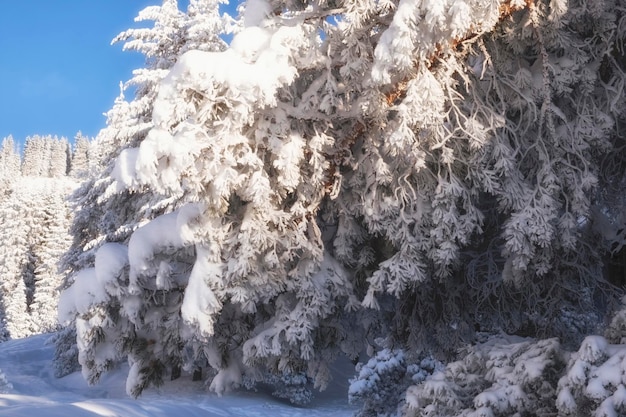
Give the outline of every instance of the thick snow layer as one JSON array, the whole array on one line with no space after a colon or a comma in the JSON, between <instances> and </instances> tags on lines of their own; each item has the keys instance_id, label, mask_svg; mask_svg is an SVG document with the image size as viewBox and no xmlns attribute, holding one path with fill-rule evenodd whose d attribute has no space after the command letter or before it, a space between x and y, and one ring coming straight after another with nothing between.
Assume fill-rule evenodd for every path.
<instances>
[{"instance_id":1,"label":"thick snow layer","mask_svg":"<svg viewBox=\"0 0 626 417\"><path fill-rule=\"evenodd\" d=\"M213 333L213 325L214 319L213 315L221 309L222 305L211 287L211 284L218 286L222 272L222 264L211 262L208 251L199 245L196 250L197 254L197 259L190 275L188 284L185 290L184 299L181 308L181 316L187 323L197 326L199 333L205 336L211 336Z\"/></svg>"},{"instance_id":2,"label":"thick snow layer","mask_svg":"<svg viewBox=\"0 0 626 417\"><path fill-rule=\"evenodd\" d=\"M236 391L220 397L208 391L201 382L192 382L189 377L184 376L173 382L168 382L159 390L148 389L138 400L130 399L125 392L125 380L128 371L127 367L105 375L97 386L89 387L78 372L59 379L53 376L52 358L54 347L45 343L50 336L38 335L29 338L0 343L0 369L11 386L0 391L0 416L27 417L38 415L49 417L165 417L173 416L200 417L247 417L294 417L351 416L356 409L347 403L347 380L352 370L350 366L335 370L338 374L332 388L316 395L311 404L305 407L296 407L270 396L269 391L260 390L256 392Z\"/></svg>"},{"instance_id":3,"label":"thick snow layer","mask_svg":"<svg viewBox=\"0 0 626 417\"><path fill-rule=\"evenodd\" d=\"M108 296L105 291L103 286L99 285L96 278L96 272L95 268L88 268L79 272L76 276L73 285L62 292L59 299L58 314L58 319L60 323L65 323L70 321L77 314L85 314L91 306L107 300Z\"/></svg>"},{"instance_id":4,"label":"thick snow layer","mask_svg":"<svg viewBox=\"0 0 626 417\"><path fill-rule=\"evenodd\" d=\"M184 245L181 239L177 219L178 215L178 211L158 217L137 229L132 235L128 245L128 259L130 266L130 278L129 289L131 293L139 293L138 284L138 278L143 275L154 276L156 271L151 269L154 268L153 261L154 255L160 251L175 248L180 248Z\"/></svg>"}]
</instances>

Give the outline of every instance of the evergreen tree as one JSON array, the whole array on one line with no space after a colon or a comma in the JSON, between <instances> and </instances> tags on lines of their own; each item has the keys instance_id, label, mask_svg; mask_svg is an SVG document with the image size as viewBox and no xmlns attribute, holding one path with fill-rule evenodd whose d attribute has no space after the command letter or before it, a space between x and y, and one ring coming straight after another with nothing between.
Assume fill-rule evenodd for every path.
<instances>
[{"instance_id":1,"label":"evergreen tree","mask_svg":"<svg viewBox=\"0 0 626 417\"><path fill-rule=\"evenodd\" d=\"M119 35L113 42L125 42L124 48L145 53L147 68L135 71L134 76L126 85L121 86L121 93L108 115L107 127L100 132L94 143L98 154L93 156L95 170L73 197L76 210L72 230L74 241L64 260L64 266L74 273L94 264L96 251L104 242L127 241L131 233L144 221L175 209L175 200L161 196L148 190L125 190L124 185L115 180L117 173L129 168L115 163L115 159L121 150L142 140L151 125L152 104L157 96L159 83L167 73L167 68L173 64L185 38L184 33L190 27L180 20L186 17L178 9L175 1L164 1L162 6L148 7L139 14L137 21L154 20L154 28L132 29ZM103 311L108 315L97 314L102 320L109 319L109 313L121 320L129 321L119 314L119 306L114 306ZM124 341L118 340L116 344L128 347L146 342L144 337L138 342L131 338ZM69 342L63 336L57 340L57 352L60 357ZM133 85L136 90L134 100L125 101L124 90ZM95 380L100 374L101 370L91 369L88 379ZM180 355L178 343L172 342L169 349ZM71 359L66 365L61 365L59 369L72 369ZM75 275L69 275L65 287L72 283ZM69 337L73 337L70 329L63 333ZM219 38L219 42L223 48L224 42ZM121 211L115 208L126 207ZM170 337L161 340L174 340Z\"/></svg>"},{"instance_id":2,"label":"evergreen tree","mask_svg":"<svg viewBox=\"0 0 626 417\"><path fill-rule=\"evenodd\" d=\"M58 300L58 290L63 281L64 271L59 271L59 264L62 254L66 252L69 246L69 225L70 221L69 210L65 202L68 192L60 187L52 187L52 192L45 196L42 202L43 216L40 227L39 240L36 250L36 262L33 301L30 307L33 323L37 326L36 333L50 332L57 329L58 323L56 311Z\"/></svg>"},{"instance_id":3,"label":"evergreen tree","mask_svg":"<svg viewBox=\"0 0 626 417\"><path fill-rule=\"evenodd\" d=\"M36 177L41 175L43 171L42 163L44 156L44 149L43 138L37 135L27 137L25 141L23 157L21 170L23 176L32 176Z\"/></svg>"},{"instance_id":4,"label":"evergreen tree","mask_svg":"<svg viewBox=\"0 0 626 417\"><path fill-rule=\"evenodd\" d=\"M89 151L90 143L88 138L82 135L83 134L79 131L74 139L74 149L72 154L69 175L74 178L81 179L86 179L87 174L89 171Z\"/></svg>"},{"instance_id":5,"label":"evergreen tree","mask_svg":"<svg viewBox=\"0 0 626 417\"><path fill-rule=\"evenodd\" d=\"M4 196L11 188L12 184L16 181L20 174L20 158L15 141L11 135L4 138L0 150L0 199L4 198Z\"/></svg>"},{"instance_id":6,"label":"evergreen tree","mask_svg":"<svg viewBox=\"0 0 626 417\"><path fill-rule=\"evenodd\" d=\"M27 213L24 207L14 194L6 200L2 201L0 209L0 216L3 226L0 230L0 275L2 279L0 285L4 316L4 327L8 337L13 338L21 338L31 334L31 322L27 307L28 303L27 296L28 291L27 284L30 274L29 268L30 252L28 237L30 231L26 222Z\"/></svg>"},{"instance_id":7,"label":"evergreen tree","mask_svg":"<svg viewBox=\"0 0 626 417\"><path fill-rule=\"evenodd\" d=\"M58 288L63 278L57 269L57 264L68 245L70 212L65 201L74 184L64 178L31 177L17 177L5 198L0 200L0 218L3 226L0 232L0 272L2 279L0 294L4 323L8 337L17 338L54 330L57 326L56 310L58 302Z\"/></svg>"},{"instance_id":8,"label":"evergreen tree","mask_svg":"<svg viewBox=\"0 0 626 417\"><path fill-rule=\"evenodd\" d=\"M68 144L65 138L60 139L56 136L47 135L45 136L35 135L26 138L24 153L22 164L22 175L30 177L49 177L53 176L58 177L65 176L67 172L67 150Z\"/></svg>"},{"instance_id":9,"label":"evergreen tree","mask_svg":"<svg viewBox=\"0 0 626 417\"><path fill-rule=\"evenodd\" d=\"M68 164L69 144L66 138L56 138L55 136L50 145L50 165L48 175L52 178L58 178L65 177L68 173Z\"/></svg>"},{"instance_id":10,"label":"evergreen tree","mask_svg":"<svg viewBox=\"0 0 626 417\"><path fill-rule=\"evenodd\" d=\"M147 53L149 71L136 71L135 80L143 83L134 102L117 100L103 140L108 149L103 177L77 200L82 207L73 228L78 234L67 262L74 273L60 307L64 320L75 319L83 370L92 382L124 356L132 363L127 387L131 396L162 382L167 370L208 364L215 372L210 388L220 394L247 378L269 373L280 380L294 380L304 374L322 389L328 381L328 365L340 352L353 357L381 341L383 350L402 346L416 356L425 353L449 360L462 344L475 341L476 331L538 337L557 336L574 345L602 320L615 296L603 273L608 228L599 228L601 215L615 222L624 204L607 198L608 185L623 184L624 160L613 158L622 175L608 178L601 163L619 145L625 112L623 42L626 32L621 1L485 1L289 2L248 0L236 35L227 49L220 44L197 51L192 36L212 29L214 41L225 26L216 7L205 9L193 1L187 14L179 13L174 0L142 12L156 21L154 28L121 34L129 47ZM507 357L495 368L516 368L520 357L541 357L541 375L519 372L524 382L505 389L528 396L545 378L551 393L539 393L532 401L544 405L555 390L552 356L562 347L555 340L517 345L519 356ZM471 391L472 403L442 404L448 415L529 412L523 400L500 409L485 395ZM412 389L413 399L439 407L436 391ZM479 362L484 385L505 383L485 370L494 364ZM471 352L454 369L475 366Z\"/></svg>"}]
</instances>

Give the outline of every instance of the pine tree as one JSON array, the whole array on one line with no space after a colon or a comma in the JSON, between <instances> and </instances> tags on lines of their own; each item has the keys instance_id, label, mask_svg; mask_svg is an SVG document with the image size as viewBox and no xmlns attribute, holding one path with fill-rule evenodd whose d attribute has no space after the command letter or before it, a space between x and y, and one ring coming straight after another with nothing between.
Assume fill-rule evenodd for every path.
<instances>
[{"instance_id":1,"label":"pine tree","mask_svg":"<svg viewBox=\"0 0 626 417\"><path fill-rule=\"evenodd\" d=\"M598 233L599 213L615 213L605 193L609 184L621 183L603 176L602 162L618 145L625 112L623 43L626 27L620 1L421 1L284 3L271 0L248 0L229 48L220 44L197 51L193 37L209 28L218 36L226 21L194 1L183 15L172 0L142 12L156 21L154 28L121 34L130 47L147 53L149 70L135 73L139 96L130 103L120 99L110 114L107 140L107 167L80 202L82 208L74 227L80 234L68 259L76 278L62 305L66 319L76 318L82 368L92 382L116 360L127 357L132 365L127 386L131 396L162 382L168 369L209 365L216 373L210 388L221 394L247 377L270 373L278 379L296 380L303 373L322 389L328 381L328 365L339 353L354 357L380 340L385 350L400 346L417 355L424 352L445 360L455 356L458 346L475 340L477 331L538 337L557 336L574 345L602 319L615 294L603 275L603 233ZM89 282L98 282L88 305L72 305ZM107 358L94 354L103 344L121 347ZM476 391L476 407L494 408ZM539 382L528 375L525 393ZM550 341L536 355L552 354ZM517 403L505 412L527 412Z\"/></svg>"}]
</instances>

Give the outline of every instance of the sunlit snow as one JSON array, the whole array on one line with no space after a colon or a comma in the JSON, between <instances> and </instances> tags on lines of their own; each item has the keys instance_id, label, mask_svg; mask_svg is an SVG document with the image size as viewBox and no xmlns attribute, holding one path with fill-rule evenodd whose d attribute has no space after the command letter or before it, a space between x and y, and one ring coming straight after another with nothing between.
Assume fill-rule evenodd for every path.
<instances>
[{"instance_id":1,"label":"sunlit snow","mask_svg":"<svg viewBox=\"0 0 626 417\"><path fill-rule=\"evenodd\" d=\"M193 416L282 417L351 416L357 408L348 405L347 382L353 368L348 364L335 370L337 375L330 387L322 393L317 393L312 402L305 407L297 407L271 396L271 388L262 387L255 391L235 391L221 397L209 392L203 382L192 382L188 375L172 382L167 382L159 390L149 389L137 400L130 399L125 392L125 381L128 371L127 366L103 376L99 384L90 388L79 372L60 378L55 378L52 363L54 347L48 342L50 335L38 335L27 338L0 343L0 373L4 375L9 385L4 384L0 377L0 416L93 417L140 417Z\"/></svg>"}]
</instances>

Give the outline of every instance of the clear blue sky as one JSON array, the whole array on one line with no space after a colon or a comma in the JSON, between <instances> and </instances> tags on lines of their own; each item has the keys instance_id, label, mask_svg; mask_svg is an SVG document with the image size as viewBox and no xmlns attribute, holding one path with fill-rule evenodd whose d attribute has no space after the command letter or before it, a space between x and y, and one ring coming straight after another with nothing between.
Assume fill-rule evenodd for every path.
<instances>
[{"instance_id":1,"label":"clear blue sky","mask_svg":"<svg viewBox=\"0 0 626 417\"><path fill-rule=\"evenodd\" d=\"M132 69L143 67L143 56L133 52L123 52L120 44L110 45L111 40L121 31L138 26L133 20L139 11L148 5L161 4L161 0L8 0L1 2L0 17L0 140L10 134L20 143L27 135L40 134L54 134L72 139L80 129L85 135L94 136L105 124L103 113L110 109L119 91L118 84L130 78Z\"/></svg>"}]
</instances>

